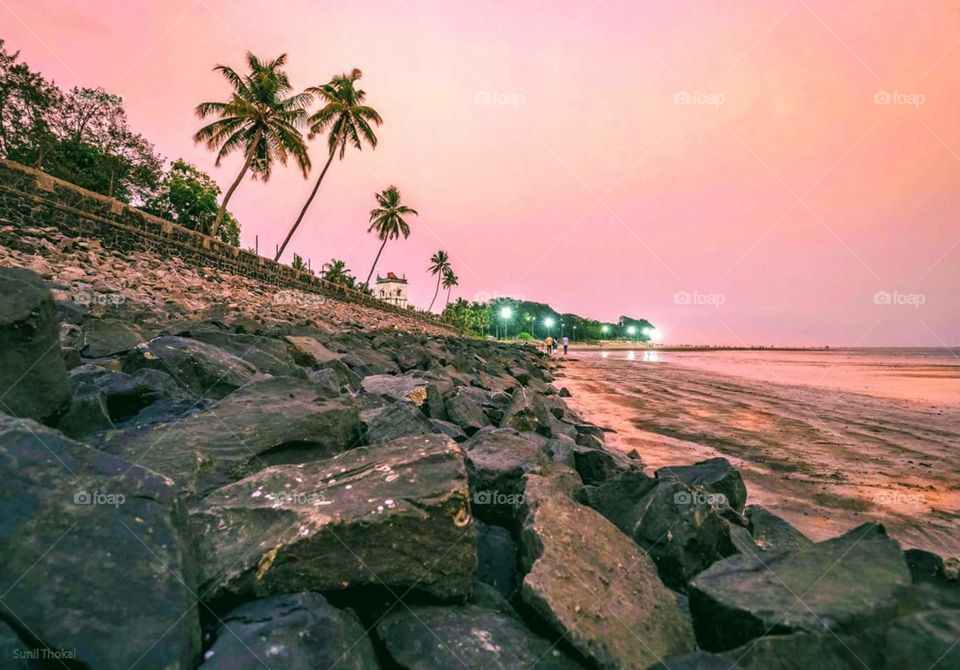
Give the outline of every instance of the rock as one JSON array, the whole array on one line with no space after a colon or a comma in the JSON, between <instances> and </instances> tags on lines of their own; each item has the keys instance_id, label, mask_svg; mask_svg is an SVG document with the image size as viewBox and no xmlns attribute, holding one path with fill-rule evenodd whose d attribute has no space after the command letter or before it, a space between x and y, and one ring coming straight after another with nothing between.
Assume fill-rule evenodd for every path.
<instances>
[{"instance_id":1,"label":"rock","mask_svg":"<svg viewBox=\"0 0 960 670\"><path fill-rule=\"evenodd\" d=\"M304 336L286 336L284 339L289 346L289 350L297 364L309 367L332 362L339 359L343 356L330 350L314 337Z\"/></svg>"},{"instance_id":2,"label":"rock","mask_svg":"<svg viewBox=\"0 0 960 670\"><path fill-rule=\"evenodd\" d=\"M183 387L197 397L223 398L242 386L254 380L257 371L251 364L217 347L195 340L170 336L162 336L140 345L125 356L123 363L123 371L129 373L145 368L157 369L169 374Z\"/></svg>"},{"instance_id":3,"label":"rock","mask_svg":"<svg viewBox=\"0 0 960 670\"><path fill-rule=\"evenodd\" d=\"M732 556L716 563L695 578L689 586L690 606L699 645L707 651L720 651L731 649L767 633L818 632L865 624L888 615L897 602L899 588L910 583L910 575L898 543L887 537L882 526L867 523L844 535L809 547L782 552Z\"/></svg>"},{"instance_id":4,"label":"rock","mask_svg":"<svg viewBox=\"0 0 960 670\"><path fill-rule=\"evenodd\" d=\"M445 409L450 421L459 426L467 435L471 435L488 424L488 420L480 406L472 396L467 387L456 387L445 403Z\"/></svg>"},{"instance_id":5,"label":"rock","mask_svg":"<svg viewBox=\"0 0 960 670\"><path fill-rule=\"evenodd\" d=\"M367 393L374 393L387 396L396 400L407 401L418 407L423 404L427 396L427 382L410 376L386 375L371 375L362 379L362 390Z\"/></svg>"},{"instance_id":6,"label":"rock","mask_svg":"<svg viewBox=\"0 0 960 670\"><path fill-rule=\"evenodd\" d=\"M957 642L960 638L960 609L940 609L931 611L920 612L896 619L887 629L883 655L889 669L906 668L960 668L960 646Z\"/></svg>"},{"instance_id":7,"label":"rock","mask_svg":"<svg viewBox=\"0 0 960 670\"><path fill-rule=\"evenodd\" d=\"M583 479L584 483L592 485L598 485L626 471L637 468L636 464L614 456L612 453L600 448L588 447L577 444L573 449L574 460L576 469Z\"/></svg>"},{"instance_id":8,"label":"rock","mask_svg":"<svg viewBox=\"0 0 960 670\"><path fill-rule=\"evenodd\" d=\"M281 595L245 603L224 616L214 644L206 654L206 661L200 666L201 670L260 670L266 666L287 670L311 670L315 668L342 668L346 670L379 670L371 641L354 613L332 607L321 594L307 592Z\"/></svg>"},{"instance_id":9,"label":"rock","mask_svg":"<svg viewBox=\"0 0 960 670\"><path fill-rule=\"evenodd\" d=\"M788 550L810 546L814 543L786 521L761 506L752 505L745 508L745 514L748 521L751 534L758 547L765 551Z\"/></svg>"},{"instance_id":10,"label":"rock","mask_svg":"<svg viewBox=\"0 0 960 670\"><path fill-rule=\"evenodd\" d=\"M466 441L467 437L465 432L457 425L447 421L431 418L429 422L432 429L430 432L444 434L458 442Z\"/></svg>"},{"instance_id":11,"label":"rock","mask_svg":"<svg viewBox=\"0 0 960 670\"><path fill-rule=\"evenodd\" d=\"M512 428L521 432L534 432L551 435L550 423L546 409L537 395L523 387L519 387L512 395L512 399L499 424L501 428Z\"/></svg>"},{"instance_id":12,"label":"rock","mask_svg":"<svg viewBox=\"0 0 960 670\"><path fill-rule=\"evenodd\" d=\"M40 277L22 268L0 268L0 412L52 423L67 409L72 395L59 342L58 311L51 294Z\"/></svg>"},{"instance_id":13,"label":"rock","mask_svg":"<svg viewBox=\"0 0 960 670\"><path fill-rule=\"evenodd\" d=\"M330 459L302 464L271 467L216 491L195 505L190 514L201 552L202 581L207 599L260 596L305 590L332 591L368 586L382 586L402 593L410 588L440 598L466 597L473 588L477 567L475 534L468 506L466 474L459 448L447 437L433 435L403 438L384 444L353 449Z\"/></svg>"},{"instance_id":14,"label":"rock","mask_svg":"<svg viewBox=\"0 0 960 670\"><path fill-rule=\"evenodd\" d=\"M84 358L103 358L125 353L131 350L144 341L140 334L122 322L115 319L91 319L86 322L83 328L83 346L81 352Z\"/></svg>"},{"instance_id":15,"label":"rock","mask_svg":"<svg viewBox=\"0 0 960 670\"><path fill-rule=\"evenodd\" d=\"M171 425L157 425L139 429L128 429L107 434L98 447L171 477L184 492L202 496L214 489L242 478L267 465L282 463L299 463L328 457L359 444L361 437L361 422L355 403L349 399L331 398L325 390L307 380L278 377L254 382L217 403L209 409Z\"/></svg>"},{"instance_id":16,"label":"rock","mask_svg":"<svg viewBox=\"0 0 960 670\"><path fill-rule=\"evenodd\" d=\"M397 364L402 372L414 369L424 369L429 361L429 356L426 350L421 346L415 345L401 347L397 352L396 357Z\"/></svg>"},{"instance_id":17,"label":"rock","mask_svg":"<svg viewBox=\"0 0 960 670\"><path fill-rule=\"evenodd\" d=\"M771 635L755 640L734 650L710 657L713 664L718 659L727 664L707 666L735 670L792 670L812 668L819 670L863 670L867 668L907 668L916 666L886 666L869 647L865 647L860 640L845 635L796 633L791 635Z\"/></svg>"},{"instance_id":18,"label":"rock","mask_svg":"<svg viewBox=\"0 0 960 670\"><path fill-rule=\"evenodd\" d=\"M28 670L43 666L38 663L41 654L50 653L45 649L38 649L32 648L23 642L12 628L0 619L0 658L6 659L4 667L10 670ZM69 661L69 656L64 658ZM61 653L65 651L60 649Z\"/></svg>"},{"instance_id":19,"label":"rock","mask_svg":"<svg viewBox=\"0 0 960 670\"><path fill-rule=\"evenodd\" d=\"M126 670L139 662L148 668L193 668L200 651L200 631L195 598L195 562L187 533L186 513L169 480L123 460L64 438L61 434L31 421L0 417L0 534L3 538L4 560L0 562L0 586L6 610L15 613L14 621L49 649L74 652L76 667Z\"/></svg>"},{"instance_id":20,"label":"rock","mask_svg":"<svg viewBox=\"0 0 960 670\"><path fill-rule=\"evenodd\" d=\"M357 374L347 365L341 360L336 360L328 363L321 364L321 370L329 370L334 376L337 383L340 388L346 388L352 391L358 391L361 387L361 377Z\"/></svg>"},{"instance_id":21,"label":"rock","mask_svg":"<svg viewBox=\"0 0 960 670\"><path fill-rule=\"evenodd\" d=\"M559 396L563 398L567 398L572 397L572 395L570 391L565 387L561 387L559 391Z\"/></svg>"},{"instance_id":22,"label":"rock","mask_svg":"<svg viewBox=\"0 0 960 670\"><path fill-rule=\"evenodd\" d=\"M190 336L194 339L219 348L232 354L253 366L257 371L276 376L305 377L305 370L296 363L288 348L287 344L282 340L250 334L236 333L211 328L207 329L190 331Z\"/></svg>"},{"instance_id":23,"label":"rock","mask_svg":"<svg viewBox=\"0 0 960 670\"><path fill-rule=\"evenodd\" d=\"M382 353L369 348L359 347L351 349L350 354L342 359L349 364L356 360L362 368L365 373L361 376L386 374L389 375L397 375L401 372L399 366L390 358Z\"/></svg>"},{"instance_id":24,"label":"rock","mask_svg":"<svg viewBox=\"0 0 960 670\"><path fill-rule=\"evenodd\" d=\"M547 462L538 443L510 428L493 429L487 428L476 433L461 445L464 454L470 485L472 508L477 517L486 522L515 527L521 520L523 499L524 477L529 472L539 473Z\"/></svg>"},{"instance_id":25,"label":"rock","mask_svg":"<svg viewBox=\"0 0 960 670\"><path fill-rule=\"evenodd\" d=\"M657 479L677 479L690 487L723 495L730 507L739 513L743 513L747 494L746 487L739 472L724 458L714 458L695 463L687 466L673 466L662 468L656 472Z\"/></svg>"},{"instance_id":26,"label":"rock","mask_svg":"<svg viewBox=\"0 0 960 670\"><path fill-rule=\"evenodd\" d=\"M502 670L534 667L545 670L573 670L582 667L570 659L548 641L531 633L518 618L489 609L468 605L451 607L431 606L397 607L378 624L377 631L394 666L414 670L432 670L440 668L460 668Z\"/></svg>"},{"instance_id":27,"label":"rock","mask_svg":"<svg viewBox=\"0 0 960 670\"><path fill-rule=\"evenodd\" d=\"M522 603L599 668L644 668L662 658L694 650L693 634L672 593L660 582L654 565L639 548L597 512L571 500L558 480L528 474L525 490L526 505L529 511L520 536L521 566L525 573L520 592Z\"/></svg>"},{"instance_id":28,"label":"rock","mask_svg":"<svg viewBox=\"0 0 960 670\"><path fill-rule=\"evenodd\" d=\"M586 486L579 494L579 499L598 511L648 552L656 564L661 578L671 588L682 591L690 577L722 557L735 552L735 547L730 537L730 525L706 499L677 480L659 480L650 478L638 471L627 471L597 486Z\"/></svg>"},{"instance_id":29,"label":"rock","mask_svg":"<svg viewBox=\"0 0 960 670\"><path fill-rule=\"evenodd\" d=\"M681 656L675 656L650 666L646 670L734 670L734 663L720 656L701 651L697 651Z\"/></svg>"},{"instance_id":30,"label":"rock","mask_svg":"<svg viewBox=\"0 0 960 670\"><path fill-rule=\"evenodd\" d=\"M931 552L918 549L909 549L904 552L905 559L911 574L911 578L914 583L925 582L937 582L946 581L943 558Z\"/></svg>"},{"instance_id":31,"label":"rock","mask_svg":"<svg viewBox=\"0 0 960 670\"><path fill-rule=\"evenodd\" d=\"M517 552L517 547L508 529L501 526L488 525L476 520L477 531L478 581L493 586L505 599L511 599L516 590L518 581L516 572Z\"/></svg>"},{"instance_id":32,"label":"rock","mask_svg":"<svg viewBox=\"0 0 960 670\"><path fill-rule=\"evenodd\" d=\"M402 402L396 402L384 407L365 410L359 415L364 426L364 439L367 444L373 444L380 443L401 437L429 434L435 432L429 421L420 410L410 403Z\"/></svg>"},{"instance_id":33,"label":"rock","mask_svg":"<svg viewBox=\"0 0 960 670\"><path fill-rule=\"evenodd\" d=\"M422 407L430 418L448 421L448 417L440 388L437 383L432 383L427 386L425 403Z\"/></svg>"}]
</instances>

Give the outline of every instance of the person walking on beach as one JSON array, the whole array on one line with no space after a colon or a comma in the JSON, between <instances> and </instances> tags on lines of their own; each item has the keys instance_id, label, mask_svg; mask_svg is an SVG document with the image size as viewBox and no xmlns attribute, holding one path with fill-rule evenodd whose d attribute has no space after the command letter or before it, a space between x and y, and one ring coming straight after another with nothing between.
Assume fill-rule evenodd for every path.
<instances>
[{"instance_id":1,"label":"person walking on beach","mask_svg":"<svg viewBox=\"0 0 960 670\"><path fill-rule=\"evenodd\" d=\"M563 351L564 356L566 356L568 352L569 341L569 337L565 335L562 339Z\"/></svg>"},{"instance_id":2,"label":"person walking on beach","mask_svg":"<svg viewBox=\"0 0 960 670\"><path fill-rule=\"evenodd\" d=\"M544 347L547 354L551 356L554 344L552 336L547 336L544 341Z\"/></svg>"}]
</instances>

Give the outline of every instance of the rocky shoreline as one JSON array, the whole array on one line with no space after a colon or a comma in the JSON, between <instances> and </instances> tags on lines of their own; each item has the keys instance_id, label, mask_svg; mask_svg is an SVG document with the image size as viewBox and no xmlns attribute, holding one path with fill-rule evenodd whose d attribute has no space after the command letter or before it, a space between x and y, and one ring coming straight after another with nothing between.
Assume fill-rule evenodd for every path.
<instances>
[{"instance_id":1,"label":"rocky shoreline","mask_svg":"<svg viewBox=\"0 0 960 670\"><path fill-rule=\"evenodd\" d=\"M442 328L329 301L278 304L268 287L104 252L90 242L6 230L0 274L0 511L5 559L0 565L0 651L4 667L133 668L733 668L946 668L960 665L960 591L955 572L933 553L903 550L875 523L817 544L762 507L750 506L741 476L724 458L644 473L641 461L604 448L605 430L572 412L554 383L550 360L530 348L453 337ZM122 298L77 301L78 290Z\"/></svg>"}]
</instances>

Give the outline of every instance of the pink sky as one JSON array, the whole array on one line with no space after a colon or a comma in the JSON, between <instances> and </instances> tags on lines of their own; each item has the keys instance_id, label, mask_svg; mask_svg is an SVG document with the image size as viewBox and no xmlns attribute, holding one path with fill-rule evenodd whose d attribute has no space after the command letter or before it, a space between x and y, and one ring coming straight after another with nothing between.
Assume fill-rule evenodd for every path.
<instances>
[{"instance_id":1,"label":"pink sky","mask_svg":"<svg viewBox=\"0 0 960 670\"><path fill-rule=\"evenodd\" d=\"M369 102L385 117L376 151L353 152L332 167L320 195L288 249L311 259L314 268L336 256L364 279L379 244L366 230L374 192L394 183L407 203L421 211L408 241L389 243L377 269L408 274L413 302L426 307L434 291L427 260L437 248L447 248L461 280L458 296L511 295L548 302L557 308L612 321L622 314L646 317L660 327L669 343L944 346L960 344L960 6L953 0L746 1L622 0L527 2L422 1L262 3L236 0L94 1L75 5L44 0L2 0L0 37L60 86L100 86L123 96L132 123L168 158L185 157L228 186L239 167L239 156L215 169L211 154L191 142L196 102L224 98L228 87L211 69L217 62L240 67L246 49L266 58L287 52L291 79L298 88L323 83L334 73L360 67ZM243 225L242 245L269 251L280 241L312 186L292 167L277 172L270 183L245 182L230 205ZM879 91L899 94L892 105L874 103ZM677 104L681 92L691 93L692 104ZM876 293L885 291L891 304L877 304ZM313 160L321 163L323 148L317 140Z\"/></svg>"}]
</instances>

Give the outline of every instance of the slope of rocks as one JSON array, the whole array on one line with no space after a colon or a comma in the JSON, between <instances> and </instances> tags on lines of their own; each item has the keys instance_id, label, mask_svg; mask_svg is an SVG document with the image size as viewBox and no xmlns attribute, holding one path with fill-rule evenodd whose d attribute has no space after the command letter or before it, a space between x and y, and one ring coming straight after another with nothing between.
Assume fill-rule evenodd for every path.
<instances>
[{"instance_id":1,"label":"slope of rocks","mask_svg":"<svg viewBox=\"0 0 960 670\"><path fill-rule=\"evenodd\" d=\"M531 348L451 337L436 327L339 304L303 308L269 304L271 289L236 278L212 278L139 258L113 258L89 242L50 239L40 230L1 250L0 326L13 335L0 340L0 397L0 535L8 552L0 568L0 643L10 659L59 657L75 668L578 668L851 668L861 661L874 670L956 665L960 593L951 564L932 554L905 552L878 527L866 527L816 545L764 509L750 506L740 475L723 459L645 473L637 461L604 449L604 430L571 412L553 386L549 360ZM83 304L70 294L83 287L124 298ZM14 259L42 274L9 266Z\"/></svg>"}]
</instances>

